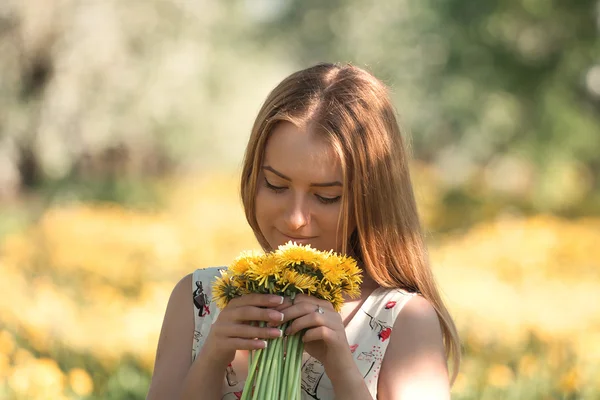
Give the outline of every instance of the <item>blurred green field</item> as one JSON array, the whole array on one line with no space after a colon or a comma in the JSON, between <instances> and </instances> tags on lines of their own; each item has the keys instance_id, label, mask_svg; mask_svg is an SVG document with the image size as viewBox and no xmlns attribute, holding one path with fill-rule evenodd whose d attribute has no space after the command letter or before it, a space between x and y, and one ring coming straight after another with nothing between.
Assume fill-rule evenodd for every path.
<instances>
[{"instance_id":1,"label":"blurred green field","mask_svg":"<svg viewBox=\"0 0 600 400\"><path fill-rule=\"evenodd\" d=\"M164 201L159 211L142 211L104 203L76 203L48 208L33 224L12 222L10 233L4 233L0 245L0 399L144 399L148 387L160 326L170 291L178 279L195 268L225 264L244 249L258 248L246 224L236 192L236 180L230 176L211 176L164 182L157 186ZM464 348L464 361L452 394L454 399L600 399L600 219L586 219L569 221L545 215L528 217L505 217L475 225L459 233L438 234L430 237L432 262L442 291L461 331ZM428 227L444 219L434 201L437 195L422 184L421 209Z\"/></svg>"}]
</instances>

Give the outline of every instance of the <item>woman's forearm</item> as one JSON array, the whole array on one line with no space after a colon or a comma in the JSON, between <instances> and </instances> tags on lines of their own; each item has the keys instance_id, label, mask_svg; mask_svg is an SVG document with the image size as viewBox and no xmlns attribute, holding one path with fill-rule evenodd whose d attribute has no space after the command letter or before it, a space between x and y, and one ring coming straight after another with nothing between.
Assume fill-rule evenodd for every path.
<instances>
[{"instance_id":1,"label":"woman's forearm","mask_svg":"<svg viewBox=\"0 0 600 400\"><path fill-rule=\"evenodd\" d=\"M211 360L209 356L205 352L201 350L196 359L192 364L183 383L181 391L180 400L219 400L222 396L222 385L225 375L226 367Z\"/></svg>"}]
</instances>

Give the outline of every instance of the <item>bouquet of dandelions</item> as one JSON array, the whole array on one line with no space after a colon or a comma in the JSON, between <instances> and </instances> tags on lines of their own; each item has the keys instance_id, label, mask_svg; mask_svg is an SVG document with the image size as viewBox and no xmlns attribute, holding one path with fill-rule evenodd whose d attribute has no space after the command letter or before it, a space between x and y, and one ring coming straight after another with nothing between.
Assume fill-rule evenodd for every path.
<instances>
[{"instance_id":1,"label":"bouquet of dandelions","mask_svg":"<svg viewBox=\"0 0 600 400\"><path fill-rule=\"evenodd\" d=\"M335 310L339 311L344 301L344 294L354 298L360 295L361 272L354 259L331 252L319 251L310 247L289 242L273 252L262 254L245 252L236 259L215 283L213 287L213 297L220 309L224 308L231 299L249 293L275 294L289 297L293 300L297 294L301 293L331 302ZM268 340L266 348L253 351L249 360L248 374L243 391L242 400L251 399L270 400L279 399L300 400L300 376L303 350L302 333ZM290 321L281 326L283 331L290 325ZM259 326L264 327L266 322L256 322Z\"/></svg>"}]
</instances>

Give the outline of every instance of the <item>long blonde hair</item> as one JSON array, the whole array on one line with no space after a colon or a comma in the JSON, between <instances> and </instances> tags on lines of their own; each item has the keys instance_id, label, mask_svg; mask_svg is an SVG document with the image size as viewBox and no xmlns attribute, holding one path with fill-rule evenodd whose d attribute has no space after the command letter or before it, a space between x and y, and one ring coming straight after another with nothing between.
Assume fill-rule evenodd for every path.
<instances>
[{"instance_id":1,"label":"long blonde hair","mask_svg":"<svg viewBox=\"0 0 600 400\"><path fill-rule=\"evenodd\" d=\"M345 238L348 233L350 215L354 218L356 228L350 235L349 243L344 243L342 251L353 255L371 278L381 286L388 288L400 288L419 293L432 304L440 318L447 359L452 359L452 383L456 376L460 362L460 341L453 321L439 294L431 269L419 219L409 171L408 154L386 86L367 71L351 65L320 64L293 74L285 79L269 94L254 123L243 163L241 181L241 194L247 220L262 247L271 250L258 225L255 212L255 202L258 178L269 136L278 121L288 121L298 126L309 126L328 140L339 155L343 171L344 189L340 219Z\"/></svg>"}]
</instances>

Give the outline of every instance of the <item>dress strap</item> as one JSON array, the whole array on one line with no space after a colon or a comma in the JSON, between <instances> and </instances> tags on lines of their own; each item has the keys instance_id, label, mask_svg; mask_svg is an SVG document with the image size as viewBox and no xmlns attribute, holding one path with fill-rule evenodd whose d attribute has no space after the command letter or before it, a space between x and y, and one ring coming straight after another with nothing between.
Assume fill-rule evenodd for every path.
<instances>
[{"instance_id":1,"label":"dress strap","mask_svg":"<svg viewBox=\"0 0 600 400\"><path fill-rule=\"evenodd\" d=\"M208 334L211 326L218 314L219 310L216 305L212 300L212 288L215 279L220 276L220 271L225 269L225 267L212 267L210 268L198 269L193 272L192 277L192 298L194 306L194 332L192 348L192 362L194 361Z\"/></svg>"}]
</instances>

